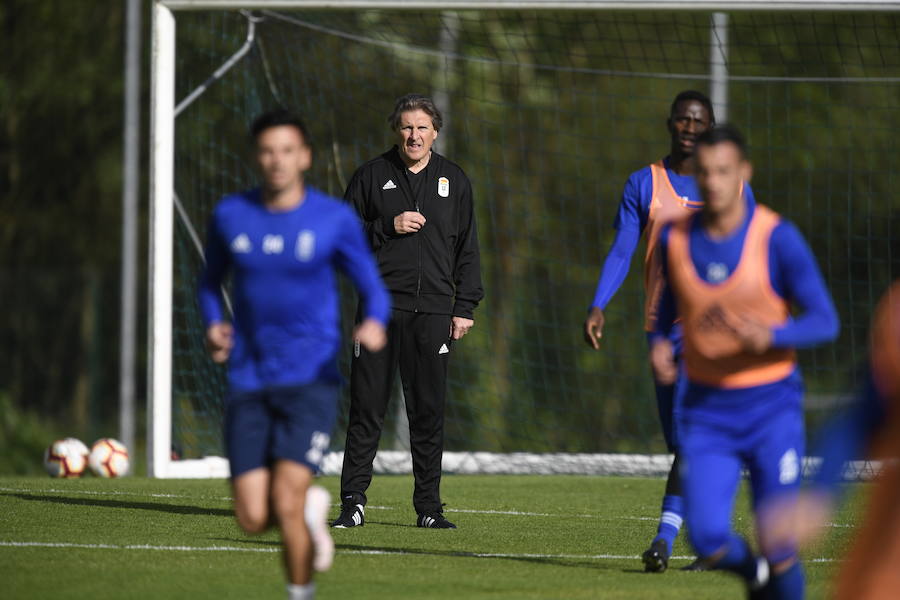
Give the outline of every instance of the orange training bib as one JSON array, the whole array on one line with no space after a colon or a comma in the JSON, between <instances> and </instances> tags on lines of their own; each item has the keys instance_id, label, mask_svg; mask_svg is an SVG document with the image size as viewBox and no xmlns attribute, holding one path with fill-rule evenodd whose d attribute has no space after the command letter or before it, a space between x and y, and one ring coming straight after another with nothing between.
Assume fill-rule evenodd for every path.
<instances>
[{"instance_id":1,"label":"orange training bib","mask_svg":"<svg viewBox=\"0 0 900 600\"><path fill-rule=\"evenodd\" d=\"M788 376L795 369L796 359L794 350L771 348L760 356L743 350L733 326L743 316L771 326L783 324L789 317L789 304L772 289L768 264L768 251L771 234L779 221L778 215L764 206L757 205L749 226L738 265L732 274L721 284L709 284L698 275L690 255L689 231L693 218L682 221L672 226L668 246L668 260L669 278L676 298L684 332L684 361L689 380L702 384L724 388L744 388L775 382Z\"/></svg>"}]
</instances>

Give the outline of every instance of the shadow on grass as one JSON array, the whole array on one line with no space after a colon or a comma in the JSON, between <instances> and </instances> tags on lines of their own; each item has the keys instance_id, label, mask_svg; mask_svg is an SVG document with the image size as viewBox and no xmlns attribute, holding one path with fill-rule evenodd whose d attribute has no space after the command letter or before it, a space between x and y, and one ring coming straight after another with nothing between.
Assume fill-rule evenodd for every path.
<instances>
[{"instance_id":1,"label":"shadow on grass","mask_svg":"<svg viewBox=\"0 0 900 600\"><path fill-rule=\"evenodd\" d=\"M409 555L488 559L507 560L548 565L612 571L617 569L597 564L594 560L572 559L534 556L521 556L513 554L462 551L380 546L370 546L336 543L335 547L338 553L365 555L393 555L404 556ZM264 540L256 539L215 537L212 541L251 545L281 546L281 540Z\"/></svg>"},{"instance_id":2,"label":"shadow on grass","mask_svg":"<svg viewBox=\"0 0 900 600\"><path fill-rule=\"evenodd\" d=\"M261 539L253 537L242 538L210 537L209 540L216 542L226 542L231 544L258 545L281 547L282 543L280 539L272 540ZM272 530L270 530L258 535L264 536Z\"/></svg>"},{"instance_id":3,"label":"shadow on grass","mask_svg":"<svg viewBox=\"0 0 900 600\"><path fill-rule=\"evenodd\" d=\"M160 503L123 501L86 498L76 498L61 496L46 496L16 492L0 492L0 495L12 497L24 500L79 506L93 506L107 508L147 510L177 514L219 516L233 516L233 511L229 509L207 508L195 506Z\"/></svg>"},{"instance_id":4,"label":"shadow on grass","mask_svg":"<svg viewBox=\"0 0 900 600\"><path fill-rule=\"evenodd\" d=\"M404 523L388 522L378 521L366 519L366 524L372 524L382 526L390 527L413 528L417 528L417 525L414 523L410 524Z\"/></svg>"},{"instance_id":5,"label":"shadow on grass","mask_svg":"<svg viewBox=\"0 0 900 600\"><path fill-rule=\"evenodd\" d=\"M435 556L447 557L505 560L537 564L611 571L617 569L599 564L595 561L582 559L519 555L511 553L471 552L467 551L375 546L367 546L336 543L335 547L348 553L377 555L382 554Z\"/></svg>"}]
</instances>

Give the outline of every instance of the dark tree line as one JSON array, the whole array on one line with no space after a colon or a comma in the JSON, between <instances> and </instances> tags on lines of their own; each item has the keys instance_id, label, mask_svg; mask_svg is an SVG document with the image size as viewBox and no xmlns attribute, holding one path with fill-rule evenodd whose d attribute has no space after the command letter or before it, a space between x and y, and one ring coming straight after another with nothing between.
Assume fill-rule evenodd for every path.
<instances>
[{"instance_id":1,"label":"dark tree line","mask_svg":"<svg viewBox=\"0 0 900 600\"><path fill-rule=\"evenodd\" d=\"M448 26L439 13L329 12L292 13L300 25L267 15L252 53L177 120L176 187L201 235L211 206L221 194L253 183L243 130L256 112L280 103L299 109L311 123L317 155L310 181L338 196L353 169L391 144L383 119L394 97L409 91L447 91L450 128L440 134L449 156L464 167L475 185L487 296L475 328L454 358L447 443L454 448L594 451L661 449L640 328L640 259L610 308L604 352L595 355L581 346L579 330L607 246L622 184L629 173L666 153L666 105L679 89L709 89L707 79L661 77L652 74L701 74L708 70L709 15L698 13L462 13L450 36L451 56L434 55ZM92 0L62 5L47 0L7 0L0 9L0 232L0 391L14 406L63 421L73 434L85 434L114 421L117 400L123 35L123 3ZM747 132L756 169L756 196L795 221L812 245L840 311L843 327L839 343L802 356L814 407L851 389L863 357L870 307L898 269L897 210L895 163L900 126L900 91L896 82L732 80L729 117ZM895 15L731 14L730 71L733 76L800 77L897 77L900 73L900 33ZM174 241L182 259L177 268L176 407L184 422L214 431L222 377L202 356L192 286L198 260L180 223ZM178 97L184 97L244 41L247 21L238 14L178 14ZM147 49L150 2L146 3L144 41Z\"/></svg>"}]
</instances>

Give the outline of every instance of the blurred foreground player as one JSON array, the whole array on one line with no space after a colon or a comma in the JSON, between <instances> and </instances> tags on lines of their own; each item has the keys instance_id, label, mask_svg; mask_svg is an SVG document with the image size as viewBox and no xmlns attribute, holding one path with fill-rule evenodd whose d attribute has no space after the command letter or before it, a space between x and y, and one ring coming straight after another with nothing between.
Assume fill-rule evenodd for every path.
<instances>
[{"instance_id":1,"label":"blurred foreground player","mask_svg":"<svg viewBox=\"0 0 900 600\"><path fill-rule=\"evenodd\" d=\"M818 538L841 498L840 487L845 462L867 455L882 459L883 469L869 499L863 523L839 572L835 597L839 600L886 600L900 598L900 467L896 462L900 457L900 282L895 282L880 301L872 321L870 339L870 361L865 386L856 403L829 424L819 435L823 462L813 484L802 493L797 504L772 516L772 526L780 535L779 540L796 537L802 546Z\"/></svg>"},{"instance_id":2,"label":"blurred foreground player","mask_svg":"<svg viewBox=\"0 0 900 600\"><path fill-rule=\"evenodd\" d=\"M659 312L658 335L652 344L651 363L660 382L674 381L678 372L668 334L677 315L681 320L684 338L684 365L688 381L678 417L682 485L690 540L701 560L711 568L732 571L746 581L750 598L803 599L805 584L794 543L767 544L765 527L758 527L764 557L755 557L746 541L731 530L731 514L743 466L749 470L756 520L769 504L796 497L804 451L803 386L794 351L836 338L839 324L833 304L811 252L795 226L741 192L752 173L742 136L731 126L720 126L697 138L696 177L705 204L698 214L664 229L659 248L666 283ZM798 317L791 317L791 303L800 308Z\"/></svg>"},{"instance_id":3,"label":"blurred foreground player","mask_svg":"<svg viewBox=\"0 0 900 600\"><path fill-rule=\"evenodd\" d=\"M238 524L250 534L267 530L273 517L281 531L290 600L314 598L312 571L330 568L334 549L325 521L329 504L328 492L310 484L329 442L337 411L339 379L335 358L340 342L336 269L350 276L363 301L365 318L353 334L360 343L374 351L384 346L390 305L357 217L347 205L303 183L303 173L310 168L312 153L303 122L286 111L275 111L258 117L250 128L263 186L223 198L211 217L205 254L206 265L200 277L199 296L209 352L215 362L228 362L229 393L225 414L225 434ZM232 325L223 316L220 289L228 271L232 274L234 314Z\"/></svg>"},{"instance_id":4,"label":"blurred foreground player","mask_svg":"<svg viewBox=\"0 0 900 600\"><path fill-rule=\"evenodd\" d=\"M605 319L604 310L626 278L641 235L646 234L646 249L644 261L645 306L645 329L648 333L654 330L660 283L660 264L655 251L659 234L665 224L688 217L703 205L693 174L695 169L694 152L696 138L715 125L714 112L709 98L700 92L688 90L681 92L674 98L666 124L670 135L670 150L668 156L631 174L625 186L614 224L616 235L604 263L593 301L584 325L584 338L589 346L599 350ZM666 570L674 541L681 527L684 515L678 472L677 436L674 430L675 397L684 384L680 375L676 384L664 385L656 382L655 388L658 412L667 449L675 456L666 483L657 534L642 556L646 571L661 572ZM680 361L681 336L680 327L674 327L671 334L673 346ZM697 569L697 563L686 568Z\"/></svg>"}]
</instances>

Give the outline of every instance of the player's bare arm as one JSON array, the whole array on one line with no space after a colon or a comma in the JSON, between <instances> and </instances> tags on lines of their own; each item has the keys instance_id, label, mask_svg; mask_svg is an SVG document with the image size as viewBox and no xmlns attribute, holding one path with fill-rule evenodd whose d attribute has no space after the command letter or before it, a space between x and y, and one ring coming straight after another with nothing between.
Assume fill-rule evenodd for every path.
<instances>
[{"instance_id":1,"label":"player's bare arm","mask_svg":"<svg viewBox=\"0 0 900 600\"><path fill-rule=\"evenodd\" d=\"M406 211L394 217L394 229L399 234L405 234L417 232L425 225L426 219L422 214L416 211Z\"/></svg>"},{"instance_id":2,"label":"player's bare arm","mask_svg":"<svg viewBox=\"0 0 900 600\"><path fill-rule=\"evenodd\" d=\"M233 346L233 329L231 324L226 322L217 322L211 324L208 328L206 334L206 342L208 351L213 361L220 364L227 361Z\"/></svg>"},{"instance_id":3,"label":"player's bare arm","mask_svg":"<svg viewBox=\"0 0 900 600\"><path fill-rule=\"evenodd\" d=\"M677 378L677 369L673 345L668 338L659 338L653 342L650 352L650 362L654 377L659 384L664 385L670 385L674 384Z\"/></svg>"},{"instance_id":4,"label":"player's bare arm","mask_svg":"<svg viewBox=\"0 0 900 600\"><path fill-rule=\"evenodd\" d=\"M599 340L602 336L602 331L605 321L605 317L603 311L597 306L591 308L588 316L584 324L584 336L585 342L596 350L599 350Z\"/></svg>"}]
</instances>

